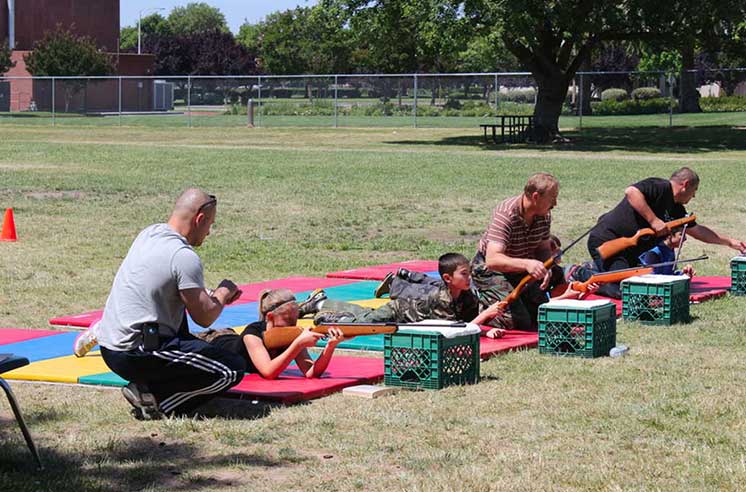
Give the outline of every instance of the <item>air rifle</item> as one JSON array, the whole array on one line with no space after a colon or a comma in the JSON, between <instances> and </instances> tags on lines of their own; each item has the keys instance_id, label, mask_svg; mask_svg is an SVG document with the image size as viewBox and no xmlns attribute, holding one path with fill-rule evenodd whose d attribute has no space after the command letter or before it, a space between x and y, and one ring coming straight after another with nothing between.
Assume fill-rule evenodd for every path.
<instances>
[{"instance_id":1,"label":"air rifle","mask_svg":"<svg viewBox=\"0 0 746 492\"><path fill-rule=\"evenodd\" d=\"M395 333L399 327L425 327L432 326L452 328L463 328L467 323L435 324L417 323L413 324L403 323L387 322L385 323L324 323L307 328L298 326L286 327L274 327L265 331L263 337L264 345L269 349L275 349L287 347L299 336L306 330L327 335L330 328L335 328L342 332L345 337L391 333Z\"/></svg>"},{"instance_id":2,"label":"air rifle","mask_svg":"<svg viewBox=\"0 0 746 492\"><path fill-rule=\"evenodd\" d=\"M530 274L523 277L516 287L503 299L498 303L498 309L503 310L518 298L525 287L535 279ZM576 239L570 244L559 252L543 262L545 268L548 269L552 267L565 253L587 235L594 229L592 228Z\"/></svg>"},{"instance_id":3,"label":"air rifle","mask_svg":"<svg viewBox=\"0 0 746 492\"><path fill-rule=\"evenodd\" d=\"M594 274L587 280L583 282L575 281L570 284L570 288L576 291L585 293L588 292L590 284L599 284L616 283L628 278L640 275L651 274L656 267L672 265L677 263L701 261L710 258L706 255L695 258L686 260L677 260L637 267L602 273Z\"/></svg>"},{"instance_id":4,"label":"air rifle","mask_svg":"<svg viewBox=\"0 0 746 492\"><path fill-rule=\"evenodd\" d=\"M644 228L639 230L632 237L624 237L615 239L602 243L597 249L601 259L605 260L629 248L637 245L641 237L657 235L653 228ZM696 220L696 215L692 214L691 215L665 223L666 228L663 234L669 234L672 229L688 224Z\"/></svg>"}]
</instances>

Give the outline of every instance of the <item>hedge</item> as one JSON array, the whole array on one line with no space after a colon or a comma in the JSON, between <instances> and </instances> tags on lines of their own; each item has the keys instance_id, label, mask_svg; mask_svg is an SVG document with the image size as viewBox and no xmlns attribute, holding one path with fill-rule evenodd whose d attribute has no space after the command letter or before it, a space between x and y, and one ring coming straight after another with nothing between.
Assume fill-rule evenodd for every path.
<instances>
[{"instance_id":1,"label":"hedge","mask_svg":"<svg viewBox=\"0 0 746 492\"><path fill-rule=\"evenodd\" d=\"M601 116L608 115L632 115L645 114L668 113L670 110L671 100L667 98L654 98L656 99L618 101L610 99L600 102L591 102L593 114ZM676 101L673 102L675 108Z\"/></svg>"},{"instance_id":2,"label":"hedge","mask_svg":"<svg viewBox=\"0 0 746 492\"><path fill-rule=\"evenodd\" d=\"M722 97L702 97L699 101L701 109L705 112L731 112L746 111L746 96L726 96Z\"/></svg>"}]
</instances>

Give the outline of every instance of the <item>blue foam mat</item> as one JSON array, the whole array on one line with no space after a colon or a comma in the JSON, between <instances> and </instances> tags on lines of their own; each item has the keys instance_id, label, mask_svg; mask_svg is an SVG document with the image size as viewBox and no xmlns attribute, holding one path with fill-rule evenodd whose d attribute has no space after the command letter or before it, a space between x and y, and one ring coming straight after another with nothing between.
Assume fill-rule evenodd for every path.
<instances>
[{"instance_id":1,"label":"blue foam mat","mask_svg":"<svg viewBox=\"0 0 746 492\"><path fill-rule=\"evenodd\" d=\"M44 360L72 355L73 351L73 343L78 334L73 332L62 332L59 334L4 345L0 345L2 351L12 353L18 356L25 357L31 362Z\"/></svg>"}]
</instances>

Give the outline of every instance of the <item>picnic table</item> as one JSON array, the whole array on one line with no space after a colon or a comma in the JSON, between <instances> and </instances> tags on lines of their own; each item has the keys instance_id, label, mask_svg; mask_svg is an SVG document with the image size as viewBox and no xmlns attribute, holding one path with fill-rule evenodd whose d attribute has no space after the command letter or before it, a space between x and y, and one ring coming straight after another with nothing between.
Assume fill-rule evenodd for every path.
<instances>
[{"instance_id":1,"label":"picnic table","mask_svg":"<svg viewBox=\"0 0 746 492\"><path fill-rule=\"evenodd\" d=\"M488 129L491 129L491 139L495 144L510 143L525 143L533 129L533 116L503 115L497 117L500 123L494 124L481 124L480 127L483 128L485 143L489 143L488 136Z\"/></svg>"}]
</instances>

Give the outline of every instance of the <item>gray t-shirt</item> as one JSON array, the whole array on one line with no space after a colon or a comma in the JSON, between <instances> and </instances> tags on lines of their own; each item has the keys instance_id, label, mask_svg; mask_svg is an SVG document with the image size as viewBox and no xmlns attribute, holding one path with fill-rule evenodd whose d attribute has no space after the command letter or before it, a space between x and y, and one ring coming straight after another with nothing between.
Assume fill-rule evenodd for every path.
<instances>
[{"instance_id":1,"label":"gray t-shirt","mask_svg":"<svg viewBox=\"0 0 746 492\"><path fill-rule=\"evenodd\" d=\"M173 230L166 224L155 224L144 229L136 238L115 277L98 330L98 340L100 345L114 351L128 351L138 348L142 343L142 328L144 323L158 322L161 336L176 336L183 319L185 306L178 291L193 288L204 288L203 268L200 259L184 237Z\"/></svg>"}]
</instances>

